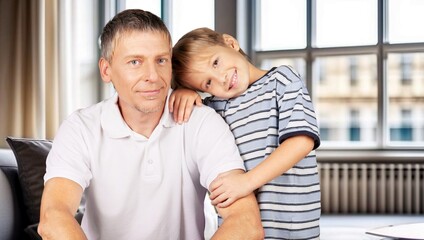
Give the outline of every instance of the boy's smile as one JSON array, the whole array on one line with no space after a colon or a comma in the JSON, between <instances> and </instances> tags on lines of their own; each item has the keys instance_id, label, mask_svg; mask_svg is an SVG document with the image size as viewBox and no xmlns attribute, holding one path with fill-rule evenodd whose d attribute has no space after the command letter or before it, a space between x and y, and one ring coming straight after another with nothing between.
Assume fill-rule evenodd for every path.
<instances>
[{"instance_id":1,"label":"boy's smile","mask_svg":"<svg viewBox=\"0 0 424 240\"><path fill-rule=\"evenodd\" d=\"M229 86L229 90L230 90L234 87L237 87L238 77L237 73L237 69L235 69L234 74L232 76L231 81Z\"/></svg>"}]
</instances>

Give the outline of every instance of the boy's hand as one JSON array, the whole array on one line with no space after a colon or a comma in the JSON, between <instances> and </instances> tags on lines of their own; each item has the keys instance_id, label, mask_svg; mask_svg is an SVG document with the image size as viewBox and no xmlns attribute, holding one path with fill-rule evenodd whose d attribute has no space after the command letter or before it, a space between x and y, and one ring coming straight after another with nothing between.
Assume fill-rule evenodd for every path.
<instances>
[{"instance_id":1,"label":"boy's hand","mask_svg":"<svg viewBox=\"0 0 424 240\"><path fill-rule=\"evenodd\" d=\"M253 192L253 189L251 189L247 176L245 173L229 175L224 174L219 175L210 185L211 192L210 197L212 205L222 208L228 207L229 206L238 199L246 196Z\"/></svg>"},{"instance_id":2,"label":"boy's hand","mask_svg":"<svg viewBox=\"0 0 424 240\"><path fill-rule=\"evenodd\" d=\"M191 113L193 109L193 105L202 106L202 100L199 94L195 91L188 89L175 89L172 93L169 100L169 110L173 115L174 121L180 124L187 122L190 117Z\"/></svg>"}]
</instances>

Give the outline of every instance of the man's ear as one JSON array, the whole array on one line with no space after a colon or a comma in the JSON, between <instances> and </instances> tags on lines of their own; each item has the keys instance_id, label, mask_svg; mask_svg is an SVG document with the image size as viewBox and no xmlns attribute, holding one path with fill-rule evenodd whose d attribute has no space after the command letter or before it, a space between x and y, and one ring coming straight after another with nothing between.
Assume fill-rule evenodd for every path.
<instances>
[{"instance_id":1,"label":"man's ear","mask_svg":"<svg viewBox=\"0 0 424 240\"><path fill-rule=\"evenodd\" d=\"M104 58L100 58L99 63L99 67L100 73L102 80L106 83L110 83L111 81L111 75L110 71L111 71L110 67L110 63L105 59Z\"/></svg>"},{"instance_id":2,"label":"man's ear","mask_svg":"<svg viewBox=\"0 0 424 240\"><path fill-rule=\"evenodd\" d=\"M237 51L241 50L240 49L239 43L238 42L235 38L230 35L226 34L223 34L223 37L224 41L227 45L228 46L236 50Z\"/></svg>"}]
</instances>

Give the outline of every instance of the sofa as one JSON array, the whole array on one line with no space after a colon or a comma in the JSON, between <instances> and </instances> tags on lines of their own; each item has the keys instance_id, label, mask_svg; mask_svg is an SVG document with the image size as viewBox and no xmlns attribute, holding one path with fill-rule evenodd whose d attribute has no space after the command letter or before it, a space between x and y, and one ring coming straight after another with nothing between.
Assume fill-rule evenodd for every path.
<instances>
[{"instance_id":1,"label":"sofa","mask_svg":"<svg viewBox=\"0 0 424 240\"><path fill-rule=\"evenodd\" d=\"M29 220L25 213L25 208L23 202L22 189L19 180L17 162L11 149L0 149L0 193L0 239L9 240L26 239L30 239L28 235L25 231L25 229L29 224Z\"/></svg>"},{"instance_id":2,"label":"sofa","mask_svg":"<svg viewBox=\"0 0 424 240\"><path fill-rule=\"evenodd\" d=\"M37 228L39 220L41 197L44 186L45 162L48 154L51 148L52 142L48 140L21 138L7 137L6 140L10 147L9 149L0 149L0 240L42 240L37 232ZM83 214L83 204L75 215L78 221L81 221Z\"/></svg>"},{"instance_id":3,"label":"sofa","mask_svg":"<svg viewBox=\"0 0 424 240\"><path fill-rule=\"evenodd\" d=\"M46 158L51 148L52 142L47 140L7 137L6 140L10 148L8 149L0 149L0 209L0 240L14 240L41 239L37 232L37 228L39 220L41 197L44 186L44 182L43 177L45 173L45 164Z\"/></svg>"}]
</instances>

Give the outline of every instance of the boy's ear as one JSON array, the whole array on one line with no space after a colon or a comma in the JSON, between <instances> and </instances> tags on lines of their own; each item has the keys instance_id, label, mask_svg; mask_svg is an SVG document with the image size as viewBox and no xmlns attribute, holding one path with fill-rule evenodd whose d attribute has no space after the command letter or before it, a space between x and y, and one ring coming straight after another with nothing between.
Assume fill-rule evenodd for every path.
<instances>
[{"instance_id":1,"label":"boy's ear","mask_svg":"<svg viewBox=\"0 0 424 240\"><path fill-rule=\"evenodd\" d=\"M239 43L238 42L235 38L230 35L226 34L223 34L223 37L224 41L227 45L228 46L236 50L237 51L241 50L240 49Z\"/></svg>"},{"instance_id":2,"label":"boy's ear","mask_svg":"<svg viewBox=\"0 0 424 240\"><path fill-rule=\"evenodd\" d=\"M100 58L99 63L99 67L100 73L102 80L106 83L110 83L111 81L110 70L110 64L106 59L102 58Z\"/></svg>"}]
</instances>

